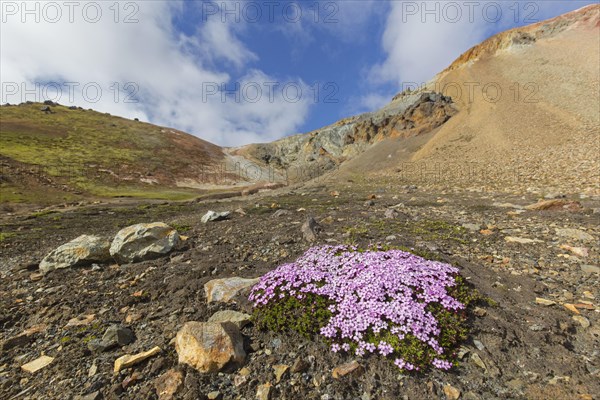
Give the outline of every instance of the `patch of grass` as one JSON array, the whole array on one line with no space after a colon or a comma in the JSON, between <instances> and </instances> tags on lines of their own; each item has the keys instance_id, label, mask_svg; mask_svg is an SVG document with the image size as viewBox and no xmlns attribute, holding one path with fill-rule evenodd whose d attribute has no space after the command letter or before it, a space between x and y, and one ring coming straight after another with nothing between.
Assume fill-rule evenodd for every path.
<instances>
[{"instance_id":1,"label":"patch of grass","mask_svg":"<svg viewBox=\"0 0 600 400\"><path fill-rule=\"evenodd\" d=\"M347 235L346 244L356 244L360 238L365 237L366 237L369 231L367 227L361 226L348 226L350 227L345 227L343 230L346 235Z\"/></svg>"},{"instance_id":2,"label":"patch of grass","mask_svg":"<svg viewBox=\"0 0 600 400\"><path fill-rule=\"evenodd\" d=\"M464 244L468 244L468 241L462 237L466 234L466 229L460 226L454 225L442 220L421 220L412 224L409 229L410 233L416 235L420 235L423 239L432 241L439 240L452 240Z\"/></svg>"},{"instance_id":3,"label":"patch of grass","mask_svg":"<svg viewBox=\"0 0 600 400\"><path fill-rule=\"evenodd\" d=\"M36 212L29 215L29 218L33 219L38 218L44 217L53 214L57 214L57 212L53 210L41 210L43 211Z\"/></svg>"},{"instance_id":4,"label":"patch of grass","mask_svg":"<svg viewBox=\"0 0 600 400\"><path fill-rule=\"evenodd\" d=\"M17 236L17 234L13 232L0 232L0 242L1 242L10 238Z\"/></svg>"},{"instance_id":5,"label":"patch of grass","mask_svg":"<svg viewBox=\"0 0 600 400\"><path fill-rule=\"evenodd\" d=\"M189 231L192 227L191 226L187 224L171 223L170 226L172 227L180 233Z\"/></svg>"},{"instance_id":6,"label":"patch of grass","mask_svg":"<svg viewBox=\"0 0 600 400\"><path fill-rule=\"evenodd\" d=\"M271 306L262 308L255 308L253 314L253 319L260 329L265 329L276 332L283 332L287 330L294 331L307 338L311 338L317 335L321 327L326 325L331 317L331 312L327 309L332 303L323 297L310 294L301 300L289 296Z\"/></svg>"}]
</instances>

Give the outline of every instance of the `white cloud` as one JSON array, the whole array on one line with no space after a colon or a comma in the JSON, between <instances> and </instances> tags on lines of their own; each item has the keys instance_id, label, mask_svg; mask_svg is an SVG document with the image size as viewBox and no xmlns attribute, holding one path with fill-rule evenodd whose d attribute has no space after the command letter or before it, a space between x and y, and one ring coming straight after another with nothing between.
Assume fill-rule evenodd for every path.
<instances>
[{"instance_id":1,"label":"white cloud","mask_svg":"<svg viewBox=\"0 0 600 400\"><path fill-rule=\"evenodd\" d=\"M69 102L68 87L62 86L61 103L78 105L131 118L135 117L184 130L210 141L224 145L238 145L254 141L270 140L295 132L307 117L310 102L306 94L297 102L287 101L277 89L272 103L265 92L256 102L236 101L231 95L223 103L219 94L208 95L203 89L217 87L225 83L229 89L234 86L233 77L228 73L215 67L217 61L223 61L240 70L256 59L256 55L246 48L237 35L244 25L221 23L218 19L199 23L198 31L188 36L177 30L172 21L184 11L183 2L175 1L133 2L140 10L120 8L119 19L116 23L113 2L95 2L102 5L102 16L97 23L87 22L82 15L83 2L74 13L74 22L69 22L68 10L63 7L61 20L57 23L49 23L43 12L43 2L34 2L40 6L41 21L36 23L33 15L29 15L23 24L21 9L13 16L2 1L3 13L2 31L0 36L2 101L16 103L27 100L42 101L41 93L27 95L21 89L23 84L28 89L34 88L34 82L76 82L80 85L74 90L75 102ZM138 89L139 103L124 103L127 93L123 92L115 100L115 81L121 90L126 82L133 82ZM101 87L102 94L96 103L86 102L81 90L83 86L90 83ZM264 87L265 82L279 81L259 71L253 71L240 80L241 87L251 80ZM123 23L123 19L133 11L138 23ZM8 89L13 90L15 84L20 88L13 96ZM88 99L95 97L95 90L89 89ZM19 8L26 3L14 2ZM93 9L86 15L94 17Z\"/></svg>"},{"instance_id":2,"label":"white cloud","mask_svg":"<svg viewBox=\"0 0 600 400\"><path fill-rule=\"evenodd\" d=\"M391 82L395 83L397 87L401 88L410 82L423 83L431 79L463 52L483 39L485 34L485 26L478 21L471 22L465 15L454 23L455 15L447 14L450 18L443 18L443 2L399 2L392 3L382 40L382 46L386 56L383 62L374 66L370 75L371 80L376 83ZM425 14L425 6L429 10L439 9L436 13Z\"/></svg>"}]
</instances>

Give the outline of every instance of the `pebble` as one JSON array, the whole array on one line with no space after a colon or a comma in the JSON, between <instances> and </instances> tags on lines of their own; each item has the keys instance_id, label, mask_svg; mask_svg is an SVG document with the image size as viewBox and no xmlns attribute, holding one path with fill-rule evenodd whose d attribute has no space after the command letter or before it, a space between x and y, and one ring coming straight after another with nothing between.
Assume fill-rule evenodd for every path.
<instances>
[{"instance_id":1,"label":"pebble","mask_svg":"<svg viewBox=\"0 0 600 400\"><path fill-rule=\"evenodd\" d=\"M275 375L276 379L276 383L278 383L282 380L281 379L288 369L290 368L289 365L282 364L278 364L278 365L273 366L273 368Z\"/></svg>"},{"instance_id":2,"label":"pebble","mask_svg":"<svg viewBox=\"0 0 600 400\"><path fill-rule=\"evenodd\" d=\"M355 359L352 362L346 363L334 368L332 372L333 379L338 379L349 374L354 373L360 373L362 369L361 365Z\"/></svg>"},{"instance_id":3,"label":"pebble","mask_svg":"<svg viewBox=\"0 0 600 400\"><path fill-rule=\"evenodd\" d=\"M259 385L257 390L256 397L259 400L269 400L271 397L271 384L269 383L265 383L267 384Z\"/></svg>"},{"instance_id":4,"label":"pebble","mask_svg":"<svg viewBox=\"0 0 600 400\"><path fill-rule=\"evenodd\" d=\"M456 388L449 384L445 385L444 385L443 389L444 393L446 396L447 400L458 400L461 394L460 390Z\"/></svg>"},{"instance_id":5,"label":"pebble","mask_svg":"<svg viewBox=\"0 0 600 400\"><path fill-rule=\"evenodd\" d=\"M542 298L536 298L535 302L538 304L546 306L551 306L556 304L556 302L554 301Z\"/></svg>"},{"instance_id":6,"label":"pebble","mask_svg":"<svg viewBox=\"0 0 600 400\"><path fill-rule=\"evenodd\" d=\"M118 358L114 363L114 373L117 373L124 369L139 363L161 352L161 348L157 346L146 352L139 353L134 355L129 355L127 354Z\"/></svg>"},{"instance_id":7,"label":"pebble","mask_svg":"<svg viewBox=\"0 0 600 400\"><path fill-rule=\"evenodd\" d=\"M584 273L593 274L591 273L600 274L600 267L593 265L581 265L581 269Z\"/></svg>"},{"instance_id":8,"label":"pebble","mask_svg":"<svg viewBox=\"0 0 600 400\"><path fill-rule=\"evenodd\" d=\"M587 329L590 325L590 323L588 319L580 315L576 315L572 316L572 319L578 323L585 329Z\"/></svg>"},{"instance_id":9,"label":"pebble","mask_svg":"<svg viewBox=\"0 0 600 400\"><path fill-rule=\"evenodd\" d=\"M481 358L477 353L472 353L471 355L471 359L477 366L486 371L487 371L487 368L485 364Z\"/></svg>"},{"instance_id":10,"label":"pebble","mask_svg":"<svg viewBox=\"0 0 600 400\"><path fill-rule=\"evenodd\" d=\"M218 391L214 391L207 394L207 398L210 400L220 400L222 397L220 392Z\"/></svg>"}]
</instances>

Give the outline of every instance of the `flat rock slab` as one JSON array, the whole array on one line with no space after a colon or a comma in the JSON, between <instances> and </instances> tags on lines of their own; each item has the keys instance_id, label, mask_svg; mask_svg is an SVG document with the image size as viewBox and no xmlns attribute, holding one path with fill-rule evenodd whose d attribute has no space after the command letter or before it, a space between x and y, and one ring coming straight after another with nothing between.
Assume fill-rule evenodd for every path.
<instances>
[{"instance_id":1,"label":"flat rock slab","mask_svg":"<svg viewBox=\"0 0 600 400\"><path fill-rule=\"evenodd\" d=\"M230 310L225 310L223 311L219 311L214 314L209 318L208 322L230 322L236 325L240 330L251 321L251 316L248 314Z\"/></svg>"},{"instance_id":2,"label":"flat rock slab","mask_svg":"<svg viewBox=\"0 0 600 400\"><path fill-rule=\"evenodd\" d=\"M21 366L21 369L25 371L30 373L34 373L43 368L49 365L54 359L53 357L46 356L44 355L32 361Z\"/></svg>"},{"instance_id":3,"label":"flat rock slab","mask_svg":"<svg viewBox=\"0 0 600 400\"><path fill-rule=\"evenodd\" d=\"M333 379L339 379L349 374L354 373L358 374L362 372L362 368L358 361L354 360L348 363L343 364L333 369L332 373Z\"/></svg>"},{"instance_id":4,"label":"flat rock slab","mask_svg":"<svg viewBox=\"0 0 600 400\"><path fill-rule=\"evenodd\" d=\"M114 367L114 373L117 373L124 369L139 363L161 352L161 348L157 346L147 351L133 355L126 355L122 356L115 360Z\"/></svg>"},{"instance_id":5,"label":"flat rock slab","mask_svg":"<svg viewBox=\"0 0 600 400\"><path fill-rule=\"evenodd\" d=\"M217 279L207 282L204 286L205 292L207 299L207 303L216 302L228 302L241 291L252 286L253 286L259 282L259 278L253 279L249 279L237 277L233 277L231 278Z\"/></svg>"}]
</instances>

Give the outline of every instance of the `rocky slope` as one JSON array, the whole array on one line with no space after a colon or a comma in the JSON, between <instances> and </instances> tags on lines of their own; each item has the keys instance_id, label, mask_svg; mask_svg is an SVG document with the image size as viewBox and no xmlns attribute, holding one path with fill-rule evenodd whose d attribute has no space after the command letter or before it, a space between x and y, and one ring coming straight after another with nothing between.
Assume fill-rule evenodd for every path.
<instances>
[{"instance_id":1,"label":"rocky slope","mask_svg":"<svg viewBox=\"0 0 600 400\"><path fill-rule=\"evenodd\" d=\"M230 154L240 155L259 164L265 164L279 170L300 171L305 173L292 175L292 181L305 181L321 174L364 152L373 144L388 138L406 138L429 132L445 123L456 111L450 98L431 91L423 91L415 94L406 94L397 98L391 104L376 112L359 115L342 120L334 124L312 132L288 137L271 143L250 145L230 150Z\"/></svg>"},{"instance_id":2,"label":"rocky slope","mask_svg":"<svg viewBox=\"0 0 600 400\"><path fill-rule=\"evenodd\" d=\"M598 166L600 119L599 79L600 71L600 6L592 5L547 21L501 33L470 49L432 80L415 92L405 92L395 96L391 103L379 111L350 118L305 135L298 135L267 144L247 146L233 151L257 162L311 171L305 177L313 177L333 168L337 180L341 171L348 177L369 173L400 179L409 184L426 181L443 187L458 186L477 190L498 189L519 192L528 190L537 193L559 191L593 194L600 191L600 178Z\"/></svg>"}]
</instances>

